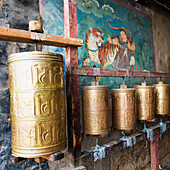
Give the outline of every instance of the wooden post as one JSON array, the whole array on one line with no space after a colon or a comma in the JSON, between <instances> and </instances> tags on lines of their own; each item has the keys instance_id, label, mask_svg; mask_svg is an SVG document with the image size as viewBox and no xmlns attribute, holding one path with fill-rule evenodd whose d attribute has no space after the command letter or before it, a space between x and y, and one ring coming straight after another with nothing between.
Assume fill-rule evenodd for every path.
<instances>
[{"instance_id":1,"label":"wooden post","mask_svg":"<svg viewBox=\"0 0 170 170\"><path fill-rule=\"evenodd\" d=\"M159 137L158 137L152 142L150 142L151 157L151 170L159 170Z\"/></svg>"},{"instance_id":2,"label":"wooden post","mask_svg":"<svg viewBox=\"0 0 170 170\"><path fill-rule=\"evenodd\" d=\"M67 96L67 112L68 132L68 151L69 155L73 161L73 165L77 167L81 156L81 135L80 114L80 107L79 86L79 76L75 75L69 75L66 71L67 76L66 76ZM64 0L64 27L65 37L73 38L77 38L77 13L76 0ZM70 67L77 67L78 65L78 48L76 47L67 47L65 53L65 64L67 72Z\"/></svg>"},{"instance_id":3,"label":"wooden post","mask_svg":"<svg viewBox=\"0 0 170 170\"><path fill-rule=\"evenodd\" d=\"M151 159L151 170L159 170L159 145L160 131L160 127L156 126L158 127L156 128L153 127L153 139L151 140L150 138L148 139L150 143L150 147Z\"/></svg>"}]
</instances>

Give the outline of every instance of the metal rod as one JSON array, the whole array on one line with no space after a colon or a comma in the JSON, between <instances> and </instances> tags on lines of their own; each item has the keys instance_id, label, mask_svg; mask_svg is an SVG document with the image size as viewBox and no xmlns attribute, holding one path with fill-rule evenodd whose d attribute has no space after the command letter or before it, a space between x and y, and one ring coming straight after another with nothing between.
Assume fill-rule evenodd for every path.
<instances>
[{"instance_id":1,"label":"metal rod","mask_svg":"<svg viewBox=\"0 0 170 170\"><path fill-rule=\"evenodd\" d=\"M39 170L41 170L41 163L39 163Z\"/></svg>"},{"instance_id":2,"label":"metal rod","mask_svg":"<svg viewBox=\"0 0 170 170\"><path fill-rule=\"evenodd\" d=\"M145 119L144 121L144 129L141 131L146 131L147 129Z\"/></svg>"},{"instance_id":3,"label":"metal rod","mask_svg":"<svg viewBox=\"0 0 170 170\"><path fill-rule=\"evenodd\" d=\"M125 77L123 77L123 85L125 85L125 79L124 81Z\"/></svg>"},{"instance_id":4,"label":"metal rod","mask_svg":"<svg viewBox=\"0 0 170 170\"><path fill-rule=\"evenodd\" d=\"M96 139L96 145L98 145L98 141L99 141L97 136Z\"/></svg>"},{"instance_id":5,"label":"metal rod","mask_svg":"<svg viewBox=\"0 0 170 170\"><path fill-rule=\"evenodd\" d=\"M146 83L146 77L144 77L144 83Z\"/></svg>"},{"instance_id":6,"label":"metal rod","mask_svg":"<svg viewBox=\"0 0 170 170\"><path fill-rule=\"evenodd\" d=\"M36 42L35 45L35 51L37 51L38 46Z\"/></svg>"}]
</instances>

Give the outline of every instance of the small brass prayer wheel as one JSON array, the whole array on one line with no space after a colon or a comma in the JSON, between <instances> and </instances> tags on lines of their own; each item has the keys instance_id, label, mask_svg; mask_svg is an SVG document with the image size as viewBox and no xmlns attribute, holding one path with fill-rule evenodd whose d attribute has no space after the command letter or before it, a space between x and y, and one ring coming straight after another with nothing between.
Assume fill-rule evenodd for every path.
<instances>
[{"instance_id":1,"label":"small brass prayer wheel","mask_svg":"<svg viewBox=\"0 0 170 170\"><path fill-rule=\"evenodd\" d=\"M156 110L156 114L161 115L166 115L170 114L170 84L163 84L163 82L159 82L159 83L154 85L155 87L155 98Z\"/></svg>"},{"instance_id":2,"label":"small brass prayer wheel","mask_svg":"<svg viewBox=\"0 0 170 170\"><path fill-rule=\"evenodd\" d=\"M94 86L88 86L82 87L82 102L83 122L84 134L95 135L100 135L109 133L111 128L110 123L110 116L109 97L109 86L101 86L98 85Z\"/></svg>"},{"instance_id":3,"label":"small brass prayer wheel","mask_svg":"<svg viewBox=\"0 0 170 170\"><path fill-rule=\"evenodd\" d=\"M135 105L135 89L132 89L128 88L124 85L119 89L112 89L112 123L114 128L122 130L131 130L135 128L136 126L136 122Z\"/></svg>"},{"instance_id":4,"label":"small brass prayer wheel","mask_svg":"<svg viewBox=\"0 0 170 170\"><path fill-rule=\"evenodd\" d=\"M137 114L137 118L140 120L153 120L155 118L154 107L154 87L152 86L146 86L145 82L144 84L143 82L142 85L137 85L133 87L136 89L136 104Z\"/></svg>"},{"instance_id":5,"label":"small brass prayer wheel","mask_svg":"<svg viewBox=\"0 0 170 170\"><path fill-rule=\"evenodd\" d=\"M64 150L66 146L66 122L65 103L64 84L63 61L63 57L57 54L44 52L25 52L23 53L18 53L10 55L8 59L9 65L10 96L10 103L11 125L11 140L12 152L15 156L29 158L34 158L50 154Z\"/></svg>"}]
</instances>

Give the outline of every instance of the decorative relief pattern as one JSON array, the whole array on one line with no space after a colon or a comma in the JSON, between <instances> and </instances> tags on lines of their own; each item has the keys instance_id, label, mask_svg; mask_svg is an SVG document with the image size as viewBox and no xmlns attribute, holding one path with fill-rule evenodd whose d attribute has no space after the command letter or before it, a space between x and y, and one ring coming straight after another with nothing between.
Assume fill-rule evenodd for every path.
<instances>
[{"instance_id":1,"label":"decorative relief pattern","mask_svg":"<svg viewBox=\"0 0 170 170\"><path fill-rule=\"evenodd\" d=\"M113 124L115 128L124 130L133 129L135 126L136 121L136 117L134 111L134 110L125 111L117 110L113 110L113 115L114 113L113 120Z\"/></svg>"},{"instance_id":2,"label":"decorative relief pattern","mask_svg":"<svg viewBox=\"0 0 170 170\"><path fill-rule=\"evenodd\" d=\"M48 63L46 62L42 62L40 63L36 61L32 62L27 62L26 64L21 62L10 63L9 66L9 70L10 74L9 75L10 83L10 87L15 89L19 89L46 88L64 88L64 78L63 67L63 63L53 62Z\"/></svg>"},{"instance_id":3,"label":"decorative relief pattern","mask_svg":"<svg viewBox=\"0 0 170 170\"><path fill-rule=\"evenodd\" d=\"M154 108L153 104L138 104L137 107L138 119L141 120L150 120L154 119L154 115L155 117L154 112Z\"/></svg>"},{"instance_id":4,"label":"decorative relief pattern","mask_svg":"<svg viewBox=\"0 0 170 170\"><path fill-rule=\"evenodd\" d=\"M120 109L120 107L125 109L125 108L127 109L132 107L133 109L135 100L134 92L132 93L113 93L112 99L113 99L114 106L117 108L119 107Z\"/></svg>"},{"instance_id":5,"label":"decorative relief pattern","mask_svg":"<svg viewBox=\"0 0 170 170\"><path fill-rule=\"evenodd\" d=\"M156 106L156 114L162 115L166 115L170 113L170 86L163 84L159 86L156 86L155 88L155 92L156 96L155 94Z\"/></svg>"},{"instance_id":6,"label":"decorative relief pattern","mask_svg":"<svg viewBox=\"0 0 170 170\"><path fill-rule=\"evenodd\" d=\"M38 119L49 118L61 118L59 117L62 113L62 116L64 116L63 113L65 113L64 94L64 89L60 89L61 91L54 90L30 92L16 92L12 93L11 98L11 117L16 118L24 118L22 119L30 118L34 120L34 118L40 118Z\"/></svg>"},{"instance_id":7,"label":"decorative relief pattern","mask_svg":"<svg viewBox=\"0 0 170 170\"><path fill-rule=\"evenodd\" d=\"M136 123L135 106L135 89L133 92L129 92L127 89L127 92L119 91L121 92L116 92L112 91L112 111L113 117L112 119L113 123L113 127L117 129L126 130L130 130L135 128Z\"/></svg>"},{"instance_id":8,"label":"decorative relief pattern","mask_svg":"<svg viewBox=\"0 0 170 170\"><path fill-rule=\"evenodd\" d=\"M169 100L170 98L170 87L156 87L155 90L156 99L160 99Z\"/></svg>"},{"instance_id":9,"label":"decorative relief pattern","mask_svg":"<svg viewBox=\"0 0 170 170\"><path fill-rule=\"evenodd\" d=\"M154 96L153 89L149 90L145 89L146 90L142 89L140 91L139 89L136 93L137 103L140 103L138 104L143 103L153 103L154 99Z\"/></svg>"},{"instance_id":10,"label":"decorative relief pattern","mask_svg":"<svg viewBox=\"0 0 170 170\"><path fill-rule=\"evenodd\" d=\"M86 89L84 88L82 92L82 96L83 114L83 120L84 132L87 134L93 135L97 135L105 133L108 133L110 130L110 117L109 98L109 90L108 86L102 89L96 89L99 88L97 85L95 89L92 85L92 88L90 89Z\"/></svg>"},{"instance_id":11,"label":"decorative relief pattern","mask_svg":"<svg viewBox=\"0 0 170 170\"><path fill-rule=\"evenodd\" d=\"M100 113L96 114L91 114L87 112L86 112L88 116L85 116L84 119L84 126L86 127L85 131L89 131L89 130L93 132L94 131L99 131L97 132L104 130L108 130L110 127L110 118L107 112L108 111L103 111L103 112L101 111Z\"/></svg>"},{"instance_id":12,"label":"decorative relief pattern","mask_svg":"<svg viewBox=\"0 0 170 170\"><path fill-rule=\"evenodd\" d=\"M92 96L90 89L89 91L83 94L83 102L84 100L83 104L85 109L87 109L87 107L92 108L102 108L109 107L108 97L108 93L110 92L103 90L97 91L97 89L95 93L94 91L92 92L93 94Z\"/></svg>"},{"instance_id":13,"label":"decorative relief pattern","mask_svg":"<svg viewBox=\"0 0 170 170\"><path fill-rule=\"evenodd\" d=\"M11 104L10 108L12 124L11 125L11 129L12 153L19 156L26 157L36 157L42 154L47 154L55 152L60 151L65 148L66 144L66 122L65 105L64 82L63 63L55 61L53 61L49 60L23 60L9 63L9 69L10 91Z\"/></svg>"},{"instance_id":14,"label":"decorative relief pattern","mask_svg":"<svg viewBox=\"0 0 170 170\"><path fill-rule=\"evenodd\" d=\"M136 104L137 109L138 119L141 120L150 120L154 119L155 115L154 114L154 88L152 87L147 87L146 89L142 87L140 88L136 88L136 100L137 106Z\"/></svg>"},{"instance_id":15,"label":"decorative relief pattern","mask_svg":"<svg viewBox=\"0 0 170 170\"><path fill-rule=\"evenodd\" d=\"M47 146L58 144L64 141L65 139L65 131L61 128L64 128L65 124L64 122L57 120L59 121L54 120L56 121L52 121L32 122L15 122L15 124L13 124L12 133L12 146L28 148L38 147Z\"/></svg>"}]
</instances>

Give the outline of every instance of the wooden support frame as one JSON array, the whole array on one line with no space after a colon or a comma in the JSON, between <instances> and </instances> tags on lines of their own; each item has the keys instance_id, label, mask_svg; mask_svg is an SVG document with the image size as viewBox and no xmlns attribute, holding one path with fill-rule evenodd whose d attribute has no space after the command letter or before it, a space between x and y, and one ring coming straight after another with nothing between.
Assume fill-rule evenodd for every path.
<instances>
[{"instance_id":1,"label":"wooden support frame","mask_svg":"<svg viewBox=\"0 0 170 170\"><path fill-rule=\"evenodd\" d=\"M38 33L27 31L15 29L10 28L6 28L0 27L0 40L3 41L9 41L14 42L27 43L34 44L36 43L40 45L45 45L61 47L76 46L78 47L83 45L83 40L75 38L65 38L60 36L56 36L47 34Z\"/></svg>"},{"instance_id":2,"label":"wooden support frame","mask_svg":"<svg viewBox=\"0 0 170 170\"><path fill-rule=\"evenodd\" d=\"M73 67L71 68L70 69L70 74L72 74L80 76L93 76L110 77L155 77L166 78L170 77L170 73L153 72L147 71L137 71L121 70L112 70L108 69L92 68L83 68Z\"/></svg>"},{"instance_id":3,"label":"wooden support frame","mask_svg":"<svg viewBox=\"0 0 170 170\"><path fill-rule=\"evenodd\" d=\"M37 162L40 163L41 163L45 161L45 160L52 161L56 161L61 159L64 158L64 153L60 152L59 152L49 155L38 157L33 159ZM29 158L25 158L16 156L12 154L11 153L11 158L10 156L11 162L12 162L16 164L17 163L27 159L31 159Z\"/></svg>"},{"instance_id":4,"label":"wooden support frame","mask_svg":"<svg viewBox=\"0 0 170 170\"><path fill-rule=\"evenodd\" d=\"M154 170L159 170L159 138L158 134L156 138L155 136L156 139L152 142L150 142L150 146L151 156L151 169Z\"/></svg>"},{"instance_id":5,"label":"wooden support frame","mask_svg":"<svg viewBox=\"0 0 170 170\"><path fill-rule=\"evenodd\" d=\"M68 152L74 166L78 166L79 165L79 161L81 157L81 135L80 114L80 107L79 86L79 76L75 75L71 75L67 74L66 80L67 104L67 112L68 132ZM76 0L64 0L64 29L65 37L77 38L77 4ZM65 60L66 70L68 70L70 66L71 67L78 67L78 48L74 47L67 47L65 53Z\"/></svg>"}]
</instances>

